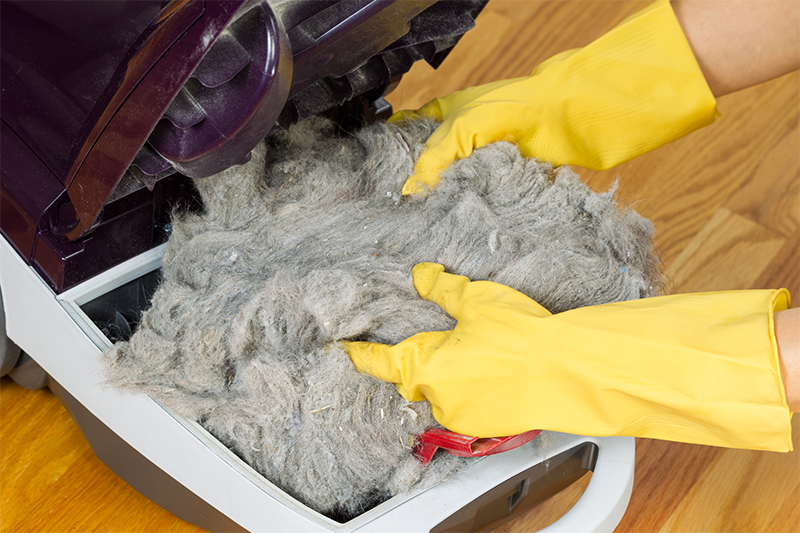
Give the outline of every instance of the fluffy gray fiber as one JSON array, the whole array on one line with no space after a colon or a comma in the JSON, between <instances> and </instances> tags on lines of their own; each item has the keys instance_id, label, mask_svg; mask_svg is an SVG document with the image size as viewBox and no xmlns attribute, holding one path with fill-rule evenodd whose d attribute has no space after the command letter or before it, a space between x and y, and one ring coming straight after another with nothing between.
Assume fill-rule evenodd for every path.
<instances>
[{"instance_id":1,"label":"fluffy gray fiber","mask_svg":"<svg viewBox=\"0 0 800 533\"><path fill-rule=\"evenodd\" d=\"M400 197L399 191L432 128L432 123L369 126L352 136L341 136L330 123L315 118L273 138L256 150L250 163L197 182L206 211L177 217L164 258L161 284L131 341L118 343L105 356L111 384L146 392L172 410L194 419L265 477L311 508L344 520L397 493L437 481L468 461L439 453L425 470L411 454L414 436L435 424L427 402L407 403L391 385L358 373L335 340L354 339L396 343L419 331L450 329L455 322L436 306L417 297L410 275L412 265L424 261L443 263L448 271L479 279L490 279L517 288L555 312L588 305L655 295L662 289L661 267L652 247L653 226L633 211L616 209L612 192L595 194L571 171L523 158L512 144L496 143L453 165L427 199Z\"/></svg>"}]
</instances>

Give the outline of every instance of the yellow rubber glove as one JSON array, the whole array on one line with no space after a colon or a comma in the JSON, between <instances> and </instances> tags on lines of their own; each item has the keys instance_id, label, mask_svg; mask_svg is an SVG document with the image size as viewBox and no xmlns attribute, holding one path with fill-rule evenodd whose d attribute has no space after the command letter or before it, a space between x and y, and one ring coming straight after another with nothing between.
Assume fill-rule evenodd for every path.
<instances>
[{"instance_id":1,"label":"yellow rubber glove","mask_svg":"<svg viewBox=\"0 0 800 533\"><path fill-rule=\"evenodd\" d=\"M791 416L784 393L772 321L773 312L789 308L789 294L785 289L675 295L581 308L553 315L525 295L500 284L445 273L441 264L421 263L412 272L419 295L440 305L458 321L453 331L419 333L394 346L361 342L343 343L358 370L397 384L402 395L410 401L430 400L435 418L449 430L478 437L507 436L537 428L596 436L635 436L738 448L791 451Z\"/></svg>"},{"instance_id":2,"label":"yellow rubber glove","mask_svg":"<svg viewBox=\"0 0 800 533\"><path fill-rule=\"evenodd\" d=\"M557 164L571 164L597 170L609 168L675 140L714 121L718 115L714 98L668 1L660 0L645 10L631 17L585 48L561 53L542 64L528 77L501 81L464 90L432 101L415 112L398 112L391 121L419 115L443 122L428 140L411 176L402 189L403 194L425 193L437 184L441 172L457 159L469 156L474 149L501 140L516 142L522 154Z\"/></svg>"}]
</instances>

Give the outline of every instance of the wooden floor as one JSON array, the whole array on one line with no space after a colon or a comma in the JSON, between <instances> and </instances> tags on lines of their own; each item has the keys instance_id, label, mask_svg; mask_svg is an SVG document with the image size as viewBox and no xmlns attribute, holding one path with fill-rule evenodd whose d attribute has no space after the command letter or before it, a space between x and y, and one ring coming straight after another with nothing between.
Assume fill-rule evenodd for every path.
<instances>
[{"instance_id":1,"label":"wooden floor","mask_svg":"<svg viewBox=\"0 0 800 533\"><path fill-rule=\"evenodd\" d=\"M601 191L619 179L620 199L656 224L658 244L677 292L786 286L800 302L800 142L798 138L798 105L800 101L800 78L795 74L719 100L722 117L713 126L608 172L581 172L588 184ZM200 530L152 504L121 481L97 459L54 395L46 391L25 391L4 377L0 389L0 531L5 532L177 532ZM728 450L639 439L633 497L617 532L800 532L800 451L784 454ZM584 1L492 0L473 30L437 72L418 64L389 98L395 107L415 108L429 99L470 85L527 74L540 61L561 50L584 45L647 3L620 1ZM584 482L495 531L532 532L560 516L585 486ZM799 449L798 416L794 419L794 443Z\"/></svg>"}]
</instances>

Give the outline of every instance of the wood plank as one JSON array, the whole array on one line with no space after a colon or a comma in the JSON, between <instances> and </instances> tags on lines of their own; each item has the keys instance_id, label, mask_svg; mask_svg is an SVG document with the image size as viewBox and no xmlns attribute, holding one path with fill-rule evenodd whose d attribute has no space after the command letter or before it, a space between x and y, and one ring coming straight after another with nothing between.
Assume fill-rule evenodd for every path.
<instances>
[{"instance_id":1,"label":"wood plank","mask_svg":"<svg viewBox=\"0 0 800 533\"><path fill-rule=\"evenodd\" d=\"M793 306L800 305L798 301L800 297L800 229L786 238L785 244L770 264L753 284L751 288L787 288L795 298Z\"/></svg>"},{"instance_id":2,"label":"wood plank","mask_svg":"<svg viewBox=\"0 0 800 533\"><path fill-rule=\"evenodd\" d=\"M648 439L636 439L637 451L633 494L625 515L616 529L617 532L656 532L679 506L686 494L702 475L707 467L722 450L718 448L660 441ZM686 531L703 531L699 529L690 529Z\"/></svg>"},{"instance_id":3,"label":"wood plank","mask_svg":"<svg viewBox=\"0 0 800 533\"><path fill-rule=\"evenodd\" d=\"M581 175L594 190L605 190L618 179L620 198L623 204L632 204L637 211L653 221L656 227L656 241L667 264L671 264L723 205L785 235L796 227L800 209L797 190L798 186L799 142L796 137L800 83L800 74L794 73L775 81L721 98L717 104L723 115L712 125L650 153L603 172L581 171Z\"/></svg>"},{"instance_id":4,"label":"wood plank","mask_svg":"<svg viewBox=\"0 0 800 533\"><path fill-rule=\"evenodd\" d=\"M691 292L744 289L750 288L759 276L767 267L785 243L785 238L744 217L731 212L725 208L720 208L700 230L679 256L668 266L667 273L673 280L677 292Z\"/></svg>"},{"instance_id":5,"label":"wood plank","mask_svg":"<svg viewBox=\"0 0 800 533\"><path fill-rule=\"evenodd\" d=\"M800 225L800 205L797 201L799 195L800 182L797 178L800 173L800 158L787 158L780 155L800 148L800 135L797 121L786 121L776 126L782 129L781 134L775 145L763 147L764 153L759 164L735 192L726 200L725 207L733 212L749 217L763 226L785 235L796 232ZM788 116L798 117L797 103L789 111ZM793 89L793 94L800 94L800 89L793 87L794 83L786 83L785 87ZM800 77L795 77L790 80L800 81Z\"/></svg>"},{"instance_id":6,"label":"wood plank","mask_svg":"<svg viewBox=\"0 0 800 533\"><path fill-rule=\"evenodd\" d=\"M200 532L205 530L181 520L141 495L119 478L96 457L77 426L50 390L28 391L4 376L0 382L0 532L16 533L64 532L68 531L133 533L169 531L176 533Z\"/></svg>"},{"instance_id":7,"label":"wood plank","mask_svg":"<svg viewBox=\"0 0 800 533\"><path fill-rule=\"evenodd\" d=\"M797 523L792 521L797 512L797 500L793 499L797 486L797 454L782 454L726 449L717 454L668 519L658 531L683 531L693 529L710 532L725 532L732 521L740 531L768 531L766 527L774 527L778 530L786 530ZM800 443L800 420L795 419L793 425L793 440ZM781 517L781 512L787 507L793 511ZM716 512L707 512L712 508Z\"/></svg>"}]
</instances>

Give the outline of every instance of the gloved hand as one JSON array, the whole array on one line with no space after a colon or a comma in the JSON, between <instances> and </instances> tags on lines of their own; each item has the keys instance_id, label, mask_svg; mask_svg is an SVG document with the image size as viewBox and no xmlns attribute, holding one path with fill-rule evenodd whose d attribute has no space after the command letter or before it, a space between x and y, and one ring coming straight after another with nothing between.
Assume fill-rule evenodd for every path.
<instances>
[{"instance_id":1,"label":"gloved hand","mask_svg":"<svg viewBox=\"0 0 800 533\"><path fill-rule=\"evenodd\" d=\"M412 272L419 295L442 306L458 323L453 331L420 333L394 346L361 342L343 343L358 370L397 384L400 392L408 401L430 400L435 418L451 431L479 437L507 436L537 428L596 436L637 436L720 446L781 451L791 450L791 416L786 402L773 332L772 313L790 306L786 289L676 295L581 308L553 315L525 295L500 284L445 273L441 264L421 263Z\"/></svg>"},{"instance_id":2,"label":"gloved hand","mask_svg":"<svg viewBox=\"0 0 800 533\"><path fill-rule=\"evenodd\" d=\"M539 65L529 77L501 81L464 90L432 101L415 112L398 112L391 120L400 120L418 115L443 121L427 142L411 176L402 189L403 194L425 193L438 183L440 173L457 159L469 156L474 149L502 139L517 143L522 154L557 164L571 164L597 170L609 168L675 140L714 121L717 116L715 101L668 1L660 0L645 10L631 17L585 48L562 53Z\"/></svg>"}]
</instances>

